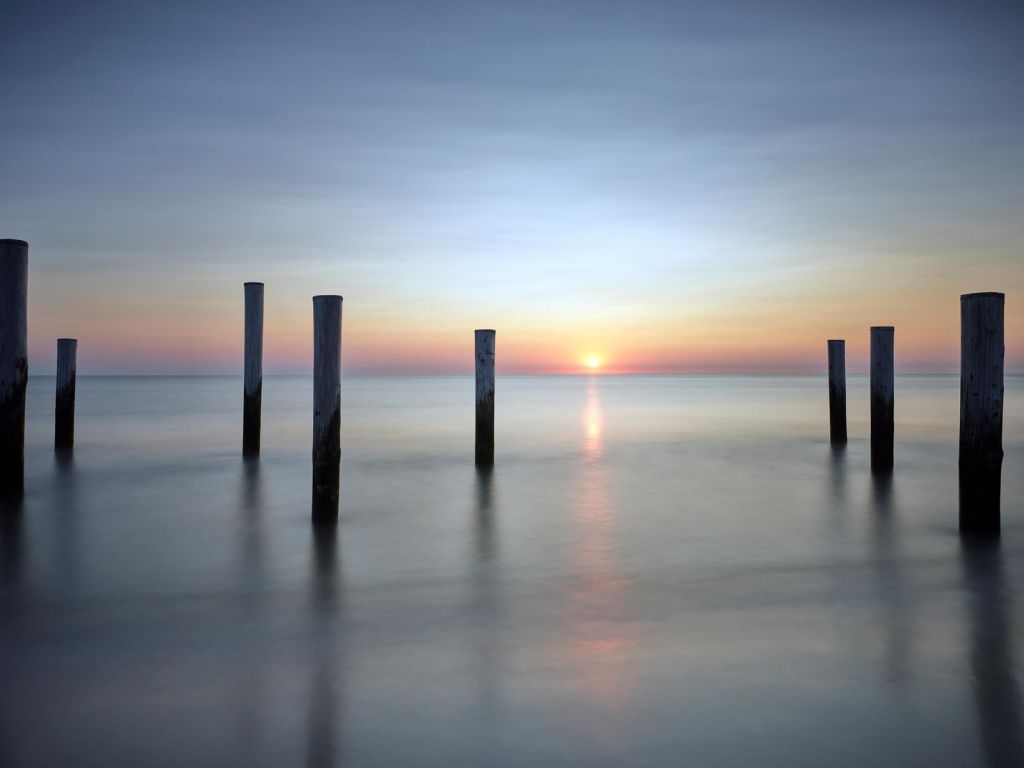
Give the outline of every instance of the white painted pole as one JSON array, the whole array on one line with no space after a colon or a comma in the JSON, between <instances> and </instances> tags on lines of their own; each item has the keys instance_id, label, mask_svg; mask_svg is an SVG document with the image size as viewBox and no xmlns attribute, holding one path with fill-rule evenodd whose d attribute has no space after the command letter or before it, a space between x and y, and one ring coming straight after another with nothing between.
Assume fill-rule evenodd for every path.
<instances>
[{"instance_id":1,"label":"white painted pole","mask_svg":"<svg viewBox=\"0 0 1024 768\"><path fill-rule=\"evenodd\" d=\"M314 394L312 514L314 521L334 521L338 516L340 469L340 413L342 296L334 295L313 296L314 318Z\"/></svg>"}]
</instances>

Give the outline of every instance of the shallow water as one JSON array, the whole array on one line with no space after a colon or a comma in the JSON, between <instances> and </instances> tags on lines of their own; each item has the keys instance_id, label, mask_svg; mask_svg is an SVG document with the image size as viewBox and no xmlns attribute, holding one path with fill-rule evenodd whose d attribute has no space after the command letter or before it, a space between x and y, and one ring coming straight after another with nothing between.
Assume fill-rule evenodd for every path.
<instances>
[{"instance_id":1,"label":"shallow water","mask_svg":"<svg viewBox=\"0 0 1024 768\"><path fill-rule=\"evenodd\" d=\"M999 545L964 545L957 533L957 377L899 377L896 398L896 468L891 480L873 478L868 467L866 379L850 377L850 446L838 454L827 443L827 392L823 378L503 377L497 384L497 466L485 475L473 469L471 379L347 377L344 382L341 522L335 530L313 530L310 524L311 381L275 376L264 381L263 457L242 462L240 378L81 378L78 385L77 448L72 462L52 455L53 378L30 380L26 488L23 504L0 515L0 766L426 765L1024 766L1021 676L1024 660L1024 379L1007 379L1002 537Z\"/></svg>"}]
</instances>

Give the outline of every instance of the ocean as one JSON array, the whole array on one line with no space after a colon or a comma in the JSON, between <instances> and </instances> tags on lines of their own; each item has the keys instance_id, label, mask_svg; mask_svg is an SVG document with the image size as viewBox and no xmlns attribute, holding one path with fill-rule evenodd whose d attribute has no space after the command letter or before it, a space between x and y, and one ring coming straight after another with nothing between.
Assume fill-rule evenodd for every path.
<instances>
[{"instance_id":1,"label":"ocean","mask_svg":"<svg viewBox=\"0 0 1024 768\"><path fill-rule=\"evenodd\" d=\"M335 529L310 526L311 378L270 376L264 380L262 457L241 460L241 377L79 377L74 459L55 458L52 448L54 379L34 376L29 382L25 497L0 514L0 765L6 766L799 766L1024 766L1024 377L1006 378L1001 539L996 543L963 541L957 531L958 376L897 376L895 469L891 477L872 476L869 463L867 379L848 377L849 446L840 452L830 447L825 377L498 376L495 468L474 469L472 377L344 377L340 521Z\"/></svg>"}]
</instances>

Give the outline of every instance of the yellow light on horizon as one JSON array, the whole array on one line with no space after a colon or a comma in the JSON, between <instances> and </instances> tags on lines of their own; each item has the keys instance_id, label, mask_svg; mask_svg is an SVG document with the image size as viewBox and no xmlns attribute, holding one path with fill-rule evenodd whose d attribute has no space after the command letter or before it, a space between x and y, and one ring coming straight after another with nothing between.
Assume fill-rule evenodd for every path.
<instances>
[{"instance_id":1,"label":"yellow light on horizon","mask_svg":"<svg viewBox=\"0 0 1024 768\"><path fill-rule=\"evenodd\" d=\"M592 356L586 359L586 365L589 369L594 370L598 369L601 365L601 359Z\"/></svg>"}]
</instances>

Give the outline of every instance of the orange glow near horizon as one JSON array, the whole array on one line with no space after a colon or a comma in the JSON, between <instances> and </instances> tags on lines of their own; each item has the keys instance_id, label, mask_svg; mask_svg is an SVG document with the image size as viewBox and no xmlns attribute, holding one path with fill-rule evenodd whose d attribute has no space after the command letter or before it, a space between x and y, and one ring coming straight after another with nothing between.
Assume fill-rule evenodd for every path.
<instances>
[{"instance_id":1,"label":"orange glow near horizon","mask_svg":"<svg viewBox=\"0 0 1024 768\"><path fill-rule=\"evenodd\" d=\"M508 314L500 310L455 310L442 306L382 307L369 300L348 300L343 319L343 366L346 373L403 374L470 374L473 369L473 327L496 326L498 374L803 374L824 372L826 338L847 339L847 371L852 374L867 372L870 324L896 325L897 373L957 373L959 357L959 304L955 292L937 292L904 304L875 299L863 304L852 296L830 295L831 303L807 300L797 309L749 295L736 305L717 302L655 312L642 307L611 320L568 309L540 318ZM221 302L205 294L185 297L156 295L108 303L65 294L62 284L49 284L45 275L34 283L39 298L29 306L30 372L44 375L53 371L56 337L79 337L79 373L242 373L242 294L237 285L220 286L213 294L233 297ZM267 292L263 369L269 375L312 371L312 312L308 292ZM1008 298L1006 317L1006 373L1024 373L1024 308Z\"/></svg>"}]
</instances>

